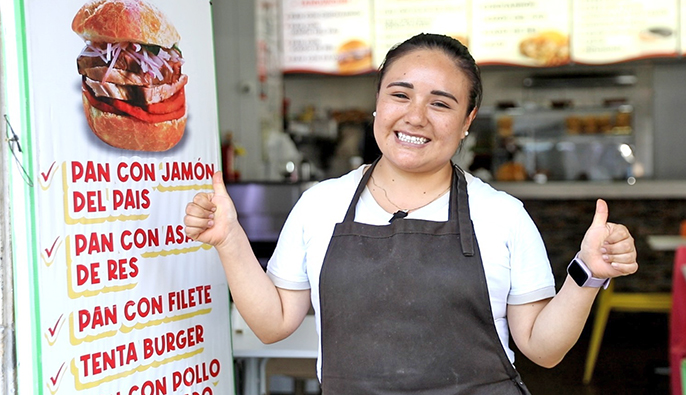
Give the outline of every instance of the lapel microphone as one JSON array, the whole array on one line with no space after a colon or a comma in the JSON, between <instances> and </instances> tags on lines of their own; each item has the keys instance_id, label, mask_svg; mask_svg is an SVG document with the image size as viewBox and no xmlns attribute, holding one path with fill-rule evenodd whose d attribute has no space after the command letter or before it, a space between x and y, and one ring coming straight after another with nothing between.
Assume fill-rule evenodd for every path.
<instances>
[{"instance_id":1,"label":"lapel microphone","mask_svg":"<svg viewBox=\"0 0 686 395\"><path fill-rule=\"evenodd\" d=\"M408 212L400 210L396 212L395 212L392 217L389 221L389 223L391 223L395 220L404 218L408 216Z\"/></svg>"}]
</instances>

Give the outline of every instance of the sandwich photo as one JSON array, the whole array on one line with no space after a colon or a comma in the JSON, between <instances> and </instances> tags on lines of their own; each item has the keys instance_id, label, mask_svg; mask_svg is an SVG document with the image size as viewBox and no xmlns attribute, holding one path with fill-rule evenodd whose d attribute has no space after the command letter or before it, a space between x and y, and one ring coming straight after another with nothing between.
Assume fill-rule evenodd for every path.
<instances>
[{"instance_id":1,"label":"sandwich photo","mask_svg":"<svg viewBox=\"0 0 686 395\"><path fill-rule=\"evenodd\" d=\"M569 37L557 31L545 31L527 37L522 40L519 47L521 54L535 61L540 66L556 66L563 65L569 62L570 57L569 44Z\"/></svg>"},{"instance_id":2,"label":"sandwich photo","mask_svg":"<svg viewBox=\"0 0 686 395\"><path fill-rule=\"evenodd\" d=\"M72 21L72 30L84 40L86 45L77 59L78 72L82 77L82 98L85 115L91 130L103 141L113 147L129 150L144 151L165 151L175 146L183 137L187 116L185 87L189 78L180 71L184 61L178 45L180 36L176 29L163 13L156 6L141 0L93 0L82 6Z\"/></svg>"},{"instance_id":3,"label":"sandwich photo","mask_svg":"<svg viewBox=\"0 0 686 395\"><path fill-rule=\"evenodd\" d=\"M372 49L368 44L360 40L354 39L345 42L337 48L337 61L340 74L354 74L368 72L372 71Z\"/></svg>"}]
</instances>

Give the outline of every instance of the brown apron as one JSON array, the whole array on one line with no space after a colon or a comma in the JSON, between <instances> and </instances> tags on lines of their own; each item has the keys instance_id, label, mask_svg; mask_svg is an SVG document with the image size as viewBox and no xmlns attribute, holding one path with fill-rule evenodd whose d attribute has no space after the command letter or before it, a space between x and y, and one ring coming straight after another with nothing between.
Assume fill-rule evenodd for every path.
<instances>
[{"instance_id":1,"label":"brown apron","mask_svg":"<svg viewBox=\"0 0 686 395\"><path fill-rule=\"evenodd\" d=\"M375 166L375 162L361 180L343 222L337 224L323 262L320 278L322 357L322 390L324 395L409 394L444 395L451 394L529 394L501 345L492 316L484 270L469 213L466 180L461 169L454 167L450 195L449 220L445 222L405 219L395 220L387 226L376 226L354 222L355 208Z\"/></svg>"}]
</instances>

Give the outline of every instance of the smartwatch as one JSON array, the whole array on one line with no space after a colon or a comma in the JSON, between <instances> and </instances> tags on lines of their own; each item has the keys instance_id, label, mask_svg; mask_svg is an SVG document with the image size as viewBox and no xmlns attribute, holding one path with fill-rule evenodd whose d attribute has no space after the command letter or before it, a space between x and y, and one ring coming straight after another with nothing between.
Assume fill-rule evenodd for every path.
<instances>
[{"instance_id":1,"label":"smartwatch","mask_svg":"<svg viewBox=\"0 0 686 395\"><path fill-rule=\"evenodd\" d=\"M592 276L592 273L586 265L579 257L578 252L574 259L570 263L567 268L567 272L571 278L575 281L578 286L583 287L598 288L602 286L605 290L609 285L611 278L597 278Z\"/></svg>"}]
</instances>

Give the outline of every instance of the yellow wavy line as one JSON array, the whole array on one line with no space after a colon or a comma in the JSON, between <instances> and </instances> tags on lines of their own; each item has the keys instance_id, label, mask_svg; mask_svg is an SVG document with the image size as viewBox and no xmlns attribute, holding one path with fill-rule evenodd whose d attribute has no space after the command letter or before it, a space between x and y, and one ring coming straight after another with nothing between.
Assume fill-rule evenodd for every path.
<instances>
[{"instance_id":1,"label":"yellow wavy line","mask_svg":"<svg viewBox=\"0 0 686 395\"><path fill-rule=\"evenodd\" d=\"M164 323L168 324L169 323L183 320L197 316L209 314L212 310L212 308L206 308L208 309L203 309L193 312L151 321L144 323L138 323L132 326L127 326L122 324L118 330L107 331L97 335L89 335L82 339L77 338L74 334L73 313L70 314L70 343L75 346L85 342L92 342L101 339L115 336L118 332L125 333L129 333L135 330L140 330L149 327L160 325Z\"/></svg>"},{"instance_id":2,"label":"yellow wavy line","mask_svg":"<svg viewBox=\"0 0 686 395\"><path fill-rule=\"evenodd\" d=\"M65 223L70 225L79 224L97 224L106 222L123 221L138 221L147 219L150 214L130 215L111 216L100 218L72 218L69 213L68 194L69 189L68 187L66 162L63 162L62 166L62 180L64 195L64 209Z\"/></svg>"},{"instance_id":3,"label":"yellow wavy line","mask_svg":"<svg viewBox=\"0 0 686 395\"><path fill-rule=\"evenodd\" d=\"M130 327L125 325L122 325L119 330L120 332L125 333L129 333L135 329L139 330L143 329L147 327L156 326L165 323L169 323L186 319L201 315L205 315L210 313L212 309L208 308L193 312L170 317L166 317L162 319L150 321L144 324L140 323Z\"/></svg>"},{"instance_id":4,"label":"yellow wavy line","mask_svg":"<svg viewBox=\"0 0 686 395\"><path fill-rule=\"evenodd\" d=\"M70 250L70 236L65 237L65 245L67 260L67 281L68 295L72 300L81 297L88 297L95 296L101 293L119 292L132 289L137 286L137 282L131 284L119 286L105 287L99 290L91 291L76 292L73 288L72 277L72 262Z\"/></svg>"},{"instance_id":5,"label":"yellow wavy line","mask_svg":"<svg viewBox=\"0 0 686 395\"><path fill-rule=\"evenodd\" d=\"M137 372L142 372L150 368L156 368L171 362L179 361L190 358L203 352L204 352L204 348L200 348L196 350L165 359L161 361L156 361L148 365L141 365L136 368L110 376L104 378L95 382L83 383L79 380L79 371L76 366L75 359L72 359L70 370L74 377L76 390L80 391L96 387L106 383L129 376Z\"/></svg>"},{"instance_id":6,"label":"yellow wavy line","mask_svg":"<svg viewBox=\"0 0 686 395\"><path fill-rule=\"evenodd\" d=\"M161 192L177 191L194 190L212 190L213 188L211 183L209 184L203 184L187 185L169 186L159 185L153 188Z\"/></svg>"},{"instance_id":7,"label":"yellow wavy line","mask_svg":"<svg viewBox=\"0 0 686 395\"><path fill-rule=\"evenodd\" d=\"M75 336L73 313L71 313L69 319L70 343L75 346L85 342L88 343L102 339L115 336L117 334L117 330L107 331L97 335L88 335L84 338L80 339Z\"/></svg>"},{"instance_id":8,"label":"yellow wavy line","mask_svg":"<svg viewBox=\"0 0 686 395\"><path fill-rule=\"evenodd\" d=\"M202 248L203 249L208 250L212 248L212 246L208 244L203 244L199 246L177 249L165 250L154 252L146 252L141 254L141 257L146 258L154 258L160 256L177 255L189 253L197 251Z\"/></svg>"}]
</instances>

